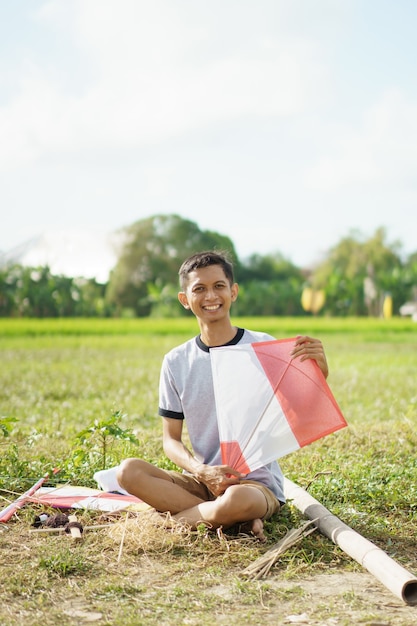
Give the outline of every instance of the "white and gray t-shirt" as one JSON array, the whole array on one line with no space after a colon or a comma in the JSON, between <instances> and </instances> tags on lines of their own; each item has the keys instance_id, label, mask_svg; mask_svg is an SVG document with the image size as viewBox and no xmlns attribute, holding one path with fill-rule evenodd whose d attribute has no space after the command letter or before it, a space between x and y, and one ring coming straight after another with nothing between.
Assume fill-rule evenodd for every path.
<instances>
[{"instance_id":1,"label":"white and gray t-shirt","mask_svg":"<svg viewBox=\"0 0 417 626\"><path fill-rule=\"evenodd\" d=\"M169 418L185 420L187 430L194 455L200 462L210 465L222 465L210 357L210 350L198 335L170 351L164 358L161 370L159 390L159 415ZM247 475L247 479L256 480L264 484L276 495L280 502L286 502L283 490L283 474L277 462L272 462ZM251 343L276 339L268 334L239 328L236 337L225 345L235 345L239 343Z\"/></svg>"}]
</instances>

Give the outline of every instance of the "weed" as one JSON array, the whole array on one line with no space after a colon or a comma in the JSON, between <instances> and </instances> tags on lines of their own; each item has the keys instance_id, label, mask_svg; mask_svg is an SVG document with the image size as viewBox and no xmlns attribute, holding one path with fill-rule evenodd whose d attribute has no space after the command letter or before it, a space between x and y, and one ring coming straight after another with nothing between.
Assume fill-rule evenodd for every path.
<instances>
[{"instance_id":1,"label":"weed","mask_svg":"<svg viewBox=\"0 0 417 626\"><path fill-rule=\"evenodd\" d=\"M7 437L10 435L11 425L16 422L17 422L17 419L13 417L7 416L1 416L0 419L0 432L4 435L2 436Z\"/></svg>"},{"instance_id":2,"label":"weed","mask_svg":"<svg viewBox=\"0 0 417 626\"><path fill-rule=\"evenodd\" d=\"M117 440L129 441L130 443L138 445L139 441L130 429L122 428L120 424L123 417L124 417L120 411L114 411L110 418L103 420L95 419L93 425L86 428L79 432L76 438L78 442L82 445L84 450L91 452L92 450L97 451L100 461L99 469L105 469L107 466L108 455L110 446ZM75 451L83 458L83 449Z\"/></svg>"},{"instance_id":3,"label":"weed","mask_svg":"<svg viewBox=\"0 0 417 626\"><path fill-rule=\"evenodd\" d=\"M38 564L39 568L47 571L48 575L53 577L66 578L70 576L81 576L89 573L92 568L91 564L86 561L82 553L67 546L61 548L57 548L54 553L40 558Z\"/></svg>"}]
</instances>

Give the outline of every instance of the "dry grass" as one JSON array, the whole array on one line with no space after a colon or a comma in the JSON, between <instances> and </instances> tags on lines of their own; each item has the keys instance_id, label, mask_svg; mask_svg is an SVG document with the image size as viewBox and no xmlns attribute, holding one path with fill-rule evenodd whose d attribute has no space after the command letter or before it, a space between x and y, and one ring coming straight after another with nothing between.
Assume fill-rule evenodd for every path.
<instances>
[{"instance_id":1,"label":"dry grass","mask_svg":"<svg viewBox=\"0 0 417 626\"><path fill-rule=\"evenodd\" d=\"M190 546L192 542L192 533L188 527L176 521L168 514L160 514L153 510L136 513L127 512L124 519L117 522L109 528L108 536L103 545L111 541L119 544L118 561L120 561L124 550L134 554L157 554L161 555L170 552L175 548L184 548Z\"/></svg>"},{"instance_id":2,"label":"dry grass","mask_svg":"<svg viewBox=\"0 0 417 626\"><path fill-rule=\"evenodd\" d=\"M77 517L85 529L81 543L64 534L33 532L31 524L37 508L29 505L9 525L0 527L0 552L8 557L2 563L2 602L0 608L1 626L38 625L95 623L102 625L123 626L184 624L198 626L236 622L252 625L261 623L278 625L288 623L287 617L306 614L310 625L350 626L354 623L383 623L392 626L408 626L415 611L394 598L335 548L330 562L323 562L317 557L326 541L318 532L303 538L298 545L287 546L287 551L274 560L269 577L259 580L251 579L244 575L245 569L265 559L270 560L276 544L265 546L248 536L209 531L202 527L196 531L152 511L106 514L77 511ZM291 529L279 524L282 537ZM376 599L368 595L371 587ZM333 595L326 591L333 586Z\"/></svg>"}]
</instances>

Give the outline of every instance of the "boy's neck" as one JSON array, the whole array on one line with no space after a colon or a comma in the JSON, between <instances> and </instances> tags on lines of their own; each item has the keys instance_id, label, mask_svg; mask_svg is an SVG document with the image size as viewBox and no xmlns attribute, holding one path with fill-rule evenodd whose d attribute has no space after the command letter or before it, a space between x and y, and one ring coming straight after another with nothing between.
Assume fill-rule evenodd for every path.
<instances>
[{"instance_id":1,"label":"boy's neck","mask_svg":"<svg viewBox=\"0 0 417 626\"><path fill-rule=\"evenodd\" d=\"M234 338L237 332L237 327L232 325L230 321L227 325L223 324L217 324L215 323L207 325L200 325L200 336L202 341L206 346L210 347L223 346Z\"/></svg>"}]
</instances>

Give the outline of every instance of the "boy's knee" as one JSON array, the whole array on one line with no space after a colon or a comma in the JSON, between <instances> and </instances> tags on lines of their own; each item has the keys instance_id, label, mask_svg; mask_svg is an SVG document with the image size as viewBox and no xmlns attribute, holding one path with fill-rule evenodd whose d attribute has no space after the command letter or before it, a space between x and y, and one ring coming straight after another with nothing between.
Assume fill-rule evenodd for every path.
<instances>
[{"instance_id":1,"label":"boy's knee","mask_svg":"<svg viewBox=\"0 0 417 626\"><path fill-rule=\"evenodd\" d=\"M239 510L240 512L244 512L246 502L241 491L231 486L218 498L217 502L220 510L226 513L235 512L233 511Z\"/></svg>"},{"instance_id":2,"label":"boy's knee","mask_svg":"<svg viewBox=\"0 0 417 626\"><path fill-rule=\"evenodd\" d=\"M262 493L254 489L238 485L240 486L235 486L229 487L219 499L219 503L220 507L225 513L233 515L237 511L242 519L251 519L254 517L261 517L264 515L266 507L266 503Z\"/></svg>"},{"instance_id":3,"label":"boy's knee","mask_svg":"<svg viewBox=\"0 0 417 626\"><path fill-rule=\"evenodd\" d=\"M117 471L117 480L122 488L128 490L129 483L134 473L136 473L139 469L138 462L140 463L139 459L132 458L128 458L123 460L120 464Z\"/></svg>"}]
</instances>

